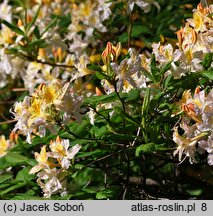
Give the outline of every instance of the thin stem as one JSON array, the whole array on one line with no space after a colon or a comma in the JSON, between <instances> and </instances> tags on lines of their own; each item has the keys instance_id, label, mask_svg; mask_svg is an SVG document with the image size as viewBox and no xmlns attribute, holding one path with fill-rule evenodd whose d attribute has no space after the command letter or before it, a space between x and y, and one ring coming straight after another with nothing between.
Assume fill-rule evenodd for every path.
<instances>
[{"instance_id":1,"label":"thin stem","mask_svg":"<svg viewBox=\"0 0 213 216\"><path fill-rule=\"evenodd\" d=\"M61 127L65 130L70 134L74 136L75 138L87 140L97 140L95 141L100 140L101 140L103 139L92 138L82 137L72 132L67 125L62 125Z\"/></svg>"},{"instance_id":2,"label":"thin stem","mask_svg":"<svg viewBox=\"0 0 213 216\"><path fill-rule=\"evenodd\" d=\"M117 151L109 154L100 158L96 159L97 160L90 162L88 165L87 163L87 167L88 167L95 163L105 159L114 155L118 154L122 151L124 150L122 149L121 149Z\"/></svg>"},{"instance_id":3,"label":"thin stem","mask_svg":"<svg viewBox=\"0 0 213 216\"><path fill-rule=\"evenodd\" d=\"M114 84L114 89L116 94L122 105L123 111L126 112L125 105L123 100L120 96L118 91L117 90L116 84ZM123 119L123 133L125 133L126 123L125 119Z\"/></svg>"},{"instance_id":4,"label":"thin stem","mask_svg":"<svg viewBox=\"0 0 213 216\"><path fill-rule=\"evenodd\" d=\"M54 63L40 60L36 59L35 57L29 56L23 53L21 53L21 56L26 60L31 62L35 62L48 65L55 67L71 68L75 68L75 66L74 66L63 64Z\"/></svg>"},{"instance_id":5,"label":"thin stem","mask_svg":"<svg viewBox=\"0 0 213 216\"><path fill-rule=\"evenodd\" d=\"M116 132L116 130L112 124L109 119L108 120L105 116L98 112L95 108L89 107L89 108L93 109L94 112L100 116L104 118L102 119L105 119L112 129Z\"/></svg>"},{"instance_id":6,"label":"thin stem","mask_svg":"<svg viewBox=\"0 0 213 216\"><path fill-rule=\"evenodd\" d=\"M36 60L38 59L34 60L32 60L38 62L39 63L49 65L54 67L58 67L71 68L76 68L73 66L62 64L60 64L48 62L44 62L40 60Z\"/></svg>"},{"instance_id":7,"label":"thin stem","mask_svg":"<svg viewBox=\"0 0 213 216\"><path fill-rule=\"evenodd\" d=\"M0 125L9 124L16 122L18 120L9 120L1 122L0 121Z\"/></svg>"},{"instance_id":8,"label":"thin stem","mask_svg":"<svg viewBox=\"0 0 213 216\"><path fill-rule=\"evenodd\" d=\"M129 185L130 173L130 158L128 152L124 152L125 154L127 166L127 176L125 185L123 194L122 199L125 200L126 194L128 190ZM125 148L126 149L127 149L126 145Z\"/></svg>"}]
</instances>

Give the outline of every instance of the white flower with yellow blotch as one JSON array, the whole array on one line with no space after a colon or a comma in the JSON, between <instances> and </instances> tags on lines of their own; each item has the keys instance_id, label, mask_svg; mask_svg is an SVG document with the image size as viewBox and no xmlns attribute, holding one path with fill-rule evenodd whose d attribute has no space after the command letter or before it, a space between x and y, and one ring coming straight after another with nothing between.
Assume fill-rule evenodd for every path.
<instances>
[{"instance_id":1,"label":"white flower with yellow blotch","mask_svg":"<svg viewBox=\"0 0 213 216\"><path fill-rule=\"evenodd\" d=\"M8 0L4 0L0 5L0 19L3 19L7 21L7 22L11 22L12 20L12 6L8 4Z\"/></svg>"},{"instance_id":2,"label":"white flower with yellow blotch","mask_svg":"<svg viewBox=\"0 0 213 216\"><path fill-rule=\"evenodd\" d=\"M190 164L191 163L196 162L195 157L196 148L196 144L198 140L194 139L187 138L179 135L178 130L176 127L174 130L173 137L173 141L178 144L178 146L176 150L174 151L173 155L176 156L174 155L178 154L179 160L180 161L182 160L182 156L183 154L187 156L185 157L189 157ZM185 159L184 157L183 161Z\"/></svg>"},{"instance_id":3,"label":"white flower with yellow blotch","mask_svg":"<svg viewBox=\"0 0 213 216\"><path fill-rule=\"evenodd\" d=\"M7 151L10 146L10 142L8 139L7 141L4 135L1 135L0 138L0 158L4 156L5 154L6 156Z\"/></svg>"},{"instance_id":4,"label":"white flower with yellow blotch","mask_svg":"<svg viewBox=\"0 0 213 216\"><path fill-rule=\"evenodd\" d=\"M35 158L38 164L32 168L29 172L29 174L33 174L37 173L38 178L37 180L38 184L42 189L45 197L49 198L53 194L60 193L61 195L65 195L66 191L67 177L68 173L67 171L71 165L70 161L74 159L74 157L82 147L78 144L70 148L69 140L60 139L58 136L55 140L50 142L50 146L49 144L50 151L47 152L47 145L42 146L40 153L35 152Z\"/></svg>"},{"instance_id":5,"label":"white flower with yellow blotch","mask_svg":"<svg viewBox=\"0 0 213 216\"><path fill-rule=\"evenodd\" d=\"M118 79L117 84L117 88L119 91L128 92L132 89L135 88L140 88L145 86L145 79L143 75L141 73L141 59L135 49L131 48L129 50L130 59L124 59L119 65L115 63L111 63L112 70L113 70L115 74L117 79Z\"/></svg>"},{"instance_id":6,"label":"white flower with yellow blotch","mask_svg":"<svg viewBox=\"0 0 213 216\"><path fill-rule=\"evenodd\" d=\"M96 29L100 32L106 32L107 30L106 26L102 23L106 20L110 18L110 16L111 12L110 7L112 3L106 0L98 0L94 1L90 0L88 0L81 2L77 3L73 3L71 7L72 21L72 22L68 28L69 29L69 33L66 37L70 40L69 47L70 52L73 52L77 57L78 59L81 55L85 54L85 49L90 45L94 46L97 42L97 41L93 35ZM79 32L84 32L85 34L83 37L81 33Z\"/></svg>"},{"instance_id":7,"label":"white flower with yellow blotch","mask_svg":"<svg viewBox=\"0 0 213 216\"><path fill-rule=\"evenodd\" d=\"M67 180L66 182L67 177L67 173L62 171L61 169L55 169L57 168L49 169L47 168L38 173L38 177L37 182L40 187L41 187L45 198L50 198L51 196L51 195L59 193L63 196L66 194L66 190Z\"/></svg>"},{"instance_id":8,"label":"white flower with yellow blotch","mask_svg":"<svg viewBox=\"0 0 213 216\"><path fill-rule=\"evenodd\" d=\"M151 10L151 6L154 5L156 8L157 6L158 11L160 10L160 6L158 2L153 0L128 0L128 9L131 13L133 10L135 5L136 5L142 9L145 13L149 12Z\"/></svg>"},{"instance_id":9,"label":"white flower with yellow blotch","mask_svg":"<svg viewBox=\"0 0 213 216\"><path fill-rule=\"evenodd\" d=\"M53 154L52 157L57 159L63 169L67 170L72 162L70 162L78 152L80 150L81 146L78 144L77 144L71 148L70 149L70 144L68 139L64 140L57 137L58 138L54 141L51 141L50 146L50 148Z\"/></svg>"},{"instance_id":10,"label":"white flower with yellow blotch","mask_svg":"<svg viewBox=\"0 0 213 216\"><path fill-rule=\"evenodd\" d=\"M178 132L176 127L173 134L173 139L178 145L177 150L173 153L175 154L179 151L179 159L181 159L183 153L191 158L191 162L195 161L194 158L195 151L199 151L202 155L205 151L208 153L208 161L209 165L213 165L213 106L213 90L211 90L207 96L204 91L200 91L200 88L196 88L193 97L189 90L184 92L182 98L178 104L181 106L182 112L186 115L183 117L180 125L184 132L183 136L179 136ZM198 143L198 148L194 145Z\"/></svg>"},{"instance_id":11,"label":"white flower with yellow blotch","mask_svg":"<svg viewBox=\"0 0 213 216\"><path fill-rule=\"evenodd\" d=\"M24 102L16 102L15 105L13 114L18 122L15 126L14 131L18 130L22 133L27 136L27 141L31 143L31 134L34 133L40 136L44 136L47 128L53 134L57 133L56 127L57 123L65 121L68 122L73 115L77 120L81 120L81 116L79 112L80 107L82 98L78 96L73 92L68 83L63 86L59 80L54 80L47 84L42 84L33 92L31 97L25 97ZM63 119L60 118L63 113Z\"/></svg>"}]
</instances>

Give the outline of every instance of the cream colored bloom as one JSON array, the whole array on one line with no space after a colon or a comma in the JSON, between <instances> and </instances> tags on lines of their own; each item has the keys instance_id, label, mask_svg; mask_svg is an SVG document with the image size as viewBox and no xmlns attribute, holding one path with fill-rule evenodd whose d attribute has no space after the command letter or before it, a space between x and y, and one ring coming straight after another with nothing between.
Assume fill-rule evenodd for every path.
<instances>
[{"instance_id":1,"label":"cream colored bloom","mask_svg":"<svg viewBox=\"0 0 213 216\"><path fill-rule=\"evenodd\" d=\"M158 10L160 10L160 6L158 2L153 0L128 0L128 9L129 11L133 11L135 5L136 5L142 9L145 13L149 12L151 10L151 6L154 5L156 7L157 7Z\"/></svg>"},{"instance_id":2,"label":"cream colored bloom","mask_svg":"<svg viewBox=\"0 0 213 216\"><path fill-rule=\"evenodd\" d=\"M35 154L35 158L38 163L38 165L34 166L29 172L29 174L34 174L38 172L42 169L51 167L55 167L53 166L55 165L48 160L49 156L49 153L47 153L45 144L41 149L41 152L39 153L36 152Z\"/></svg>"},{"instance_id":3,"label":"cream colored bloom","mask_svg":"<svg viewBox=\"0 0 213 216\"><path fill-rule=\"evenodd\" d=\"M70 149L70 145L69 140L61 140L58 136L56 140L57 141L52 141L50 144L50 148L53 154L52 157L58 159L59 162L62 168L66 170L68 169L71 163L70 162L78 152L80 150L81 146L77 144L71 148Z\"/></svg>"},{"instance_id":4,"label":"cream colored bloom","mask_svg":"<svg viewBox=\"0 0 213 216\"><path fill-rule=\"evenodd\" d=\"M185 157L189 157L190 164L191 163L196 162L195 158L196 146L195 146L198 140L189 139L179 135L177 128L174 129L173 138L174 142L178 144L178 146L176 150L174 151L173 155L176 156L174 155L178 154L179 160L180 161L182 160L182 156L183 154L187 156Z\"/></svg>"},{"instance_id":5,"label":"cream colored bloom","mask_svg":"<svg viewBox=\"0 0 213 216\"><path fill-rule=\"evenodd\" d=\"M12 6L8 4L8 0L4 0L0 5L0 19L3 19L7 21L7 22L11 22L12 20Z\"/></svg>"},{"instance_id":6,"label":"cream colored bloom","mask_svg":"<svg viewBox=\"0 0 213 216\"><path fill-rule=\"evenodd\" d=\"M13 113L17 122L15 126L14 131L18 130L27 136L27 142L32 142L30 137L32 133L36 133L41 137L45 135L46 129L50 130L54 135L57 131L55 126L60 122L68 122L72 116L75 116L77 120L81 121L81 117L79 113L82 98L78 96L74 93L70 87L69 83L67 83L63 86L59 80L54 80L47 84L42 84L38 86L34 93L32 93L31 97L25 97L23 102L16 102Z\"/></svg>"},{"instance_id":7,"label":"cream colored bloom","mask_svg":"<svg viewBox=\"0 0 213 216\"><path fill-rule=\"evenodd\" d=\"M4 135L1 135L0 138L0 158L4 156L4 154L5 156L10 145L8 140L6 140Z\"/></svg>"},{"instance_id":8,"label":"cream colored bloom","mask_svg":"<svg viewBox=\"0 0 213 216\"><path fill-rule=\"evenodd\" d=\"M141 59L135 49L131 48L129 50L130 59L124 59L119 65L115 63L111 63L111 66L115 74L118 81L117 82L117 89L122 91L127 92L134 88L138 88L145 87L145 79L143 75L142 77L141 70L142 70L141 63Z\"/></svg>"},{"instance_id":9,"label":"cream colored bloom","mask_svg":"<svg viewBox=\"0 0 213 216\"><path fill-rule=\"evenodd\" d=\"M213 150L213 90L211 90L207 96L204 91L202 91L198 88L196 88L193 97L190 91L188 90L183 93L183 96L179 103L178 103L182 110L185 115L182 119L180 126L184 131L184 135L180 136L178 133L177 128L174 128L173 139L178 145L177 150L173 153L176 154L179 152L179 159L181 159L183 153L184 154L190 157L192 162L194 161L194 157L195 151L199 151L199 149L202 149L201 154L206 151L208 154L208 161L209 165L213 164L212 160ZM198 143L198 150L195 146L196 143Z\"/></svg>"},{"instance_id":10,"label":"cream colored bloom","mask_svg":"<svg viewBox=\"0 0 213 216\"><path fill-rule=\"evenodd\" d=\"M42 188L44 195L45 198L49 198L54 194L60 193L61 195L65 194L66 190L66 177L67 173L64 173L62 170L54 168L52 169L45 169L42 171L38 173L38 177L37 181L39 186Z\"/></svg>"},{"instance_id":11,"label":"cream colored bloom","mask_svg":"<svg viewBox=\"0 0 213 216\"><path fill-rule=\"evenodd\" d=\"M81 148L78 144L70 148L69 140L60 139L58 136L55 140L50 142L50 146L49 144L50 151L47 151L47 145L42 146L40 153L35 152L35 158L38 164L32 168L29 172L31 174L37 173L37 180L38 184L42 189L45 197L49 198L53 194L60 193L61 195L65 195L66 191L67 177L68 173L67 171L71 165L71 161Z\"/></svg>"},{"instance_id":12,"label":"cream colored bloom","mask_svg":"<svg viewBox=\"0 0 213 216\"><path fill-rule=\"evenodd\" d=\"M100 32L106 32L107 30L106 26L102 23L110 17L111 13L110 7L112 3L106 0L99 0L95 1L89 0L85 0L87 1L79 1L81 2L75 4L74 2L72 5L71 11L72 17L72 22L69 27L69 33L67 37L70 41L69 48L70 52L74 52L74 53L78 59L81 55L85 54L85 49L90 45L94 46L97 42L97 41L93 35L96 29ZM85 34L82 38L82 36L83 35L78 33L80 32L84 32Z\"/></svg>"}]
</instances>

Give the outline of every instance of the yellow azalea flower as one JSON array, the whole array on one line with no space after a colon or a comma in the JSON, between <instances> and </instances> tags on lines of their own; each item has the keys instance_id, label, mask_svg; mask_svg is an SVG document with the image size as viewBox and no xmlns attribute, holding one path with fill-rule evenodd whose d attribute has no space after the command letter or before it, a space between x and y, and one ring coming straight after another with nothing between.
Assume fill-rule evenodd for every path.
<instances>
[{"instance_id":1,"label":"yellow azalea flower","mask_svg":"<svg viewBox=\"0 0 213 216\"><path fill-rule=\"evenodd\" d=\"M31 113L32 117L36 116L40 116L42 112L41 111L42 101L40 99L33 97L31 101L31 106L29 108L29 112Z\"/></svg>"},{"instance_id":2,"label":"yellow azalea flower","mask_svg":"<svg viewBox=\"0 0 213 216\"><path fill-rule=\"evenodd\" d=\"M66 140L63 139L63 140L58 137L60 136L58 136L55 141L51 141L50 146L50 148L53 154L53 158L56 158L58 161L61 167L65 169L65 170L69 168L70 164L70 159L71 161L80 149L82 147L78 144L77 144L71 148L70 149L70 144L68 139Z\"/></svg>"},{"instance_id":3,"label":"yellow azalea flower","mask_svg":"<svg viewBox=\"0 0 213 216\"><path fill-rule=\"evenodd\" d=\"M8 147L9 147L9 142L6 140L4 135L1 135L0 138L0 157L4 157L2 156L6 155Z\"/></svg>"},{"instance_id":4,"label":"yellow azalea flower","mask_svg":"<svg viewBox=\"0 0 213 216\"><path fill-rule=\"evenodd\" d=\"M59 80L54 80L48 84L40 84L34 93L31 94L31 97L25 97L23 102L19 102L15 103L14 113L13 113L17 122L13 131L19 130L21 132L27 137L27 142L31 143L30 142L31 133L35 133L42 137L45 134L47 128L51 133L56 134L56 125L58 120L62 120L64 122L69 122L74 115L77 120L80 120L81 118L79 111L82 99L83 98L74 93L74 89L70 89L70 83L68 82L63 85ZM63 113L63 120L58 116Z\"/></svg>"},{"instance_id":5,"label":"yellow azalea flower","mask_svg":"<svg viewBox=\"0 0 213 216\"><path fill-rule=\"evenodd\" d=\"M186 114L197 122L201 123L202 121L200 116L196 116L195 109L195 105L196 105L201 108L202 104L197 98L195 99L192 98L191 91L189 90L185 90L182 95L182 99L178 102L176 103L179 107L180 108L179 111L174 113L176 115L182 113L180 112L185 112ZM195 92L198 91L198 88L196 88Z\"/></svg>"},{"instance_id":6,"label":"yellow azalea flower","mask_svg":"<svg viewBox=\"0 0 213 216\"><path fill-rule=\"evenodd\" d=\"M91 13L94 6L92 3L92 1L87 1L86 4L80 4L79 9L81 11L79 11L82 16L85 17L89 16Z\"/></svg>"},{"instance_id":7,"label":"yellow azalea flower","mask_svg":"<svg viewBox=\"0 0 213 216\"><path fill-rule=\"evenodd\" d=\"M44 103L43 105L42 100L36 98L32 98L31 101L31 105L28 110L29 110L30 115L28 120L27 122L27 126L30 127L31 127L32 124L38 121L38 119L44 123L47 118L47 116L45 112L44 111L44 107L43 109Z\"/></svg>"},{"instance_id":8,"label":"yellow azalea flower","mask_svg":"<svg viewBox=\"0 0 213 216\"><path fill-rule=\"evenodd\" d=\"M35 155L35 159L40 163L47 163L48 161L48 157L46 151L46 146L42 146L40 154L36 152Z\"/></svg>"},{"instance_id":9,"label":"yellow azalea flower","mask_svg":"<svg viewBox=\"0 0 213 216\"><path fill-rule=\"evenodd\" d=\"M191 47L185 50L185 56L188 63L190 63L192 61L193 57L193 52Z\"/></svg>"},{"instance_id":10,"label":"yellow azalea flower","mask_svg":"<svg viewBox=\"0 0 213 216\"><path fill-rule=\"evenodd\" d=\"M79 73L78 76L81 77L87 75L92 74L95 72L92 70L88 69L87 64L90 62L86 59L88 58L84 55L80 56L78 64L76 64L76 67Z\"/></svg>"},{"instance_id":11,"label":"yellow azalea flower","mask_svg":"<svg viewBox=\"0 0 213 216\"><path fill-rule=\"evenodd\" d=\"M182 159L182 156L183 154L187 156L185 157L189 157L190 163L196 162L195 156L196 146L197 142L205 137L209 134L209 132L205 132L201 133L198 135L192 138L189 138L182 136L179 135L177 127L175 127L174 130L173 136L173 140L178 146L176 150L173 153L174 157L177 153L179 156L179 161L183 160Z\"/></svg>"},{"instance_id":12,"label":"yellow azalea flower","mask_svg":"<svg viewBox=\"0 0 213 216\"><path fill-rule=\"evenodd\" d=\"M58 135L55 142L51 141L50 144L50 148L52 152L56 152L63 156L67 155L66 154L64 146L63 146L59 137Z\"/></svg>"},{"instance_id":13,"label":"yellow azalea flower","mask_svg":"<svg viewBox=\"0 0 213 216\"><path fill-rule=\"evenodd\" d=\"M15 33L11 31L8 27L5 27L1 30L0 35L0 43L2 44L6 43L7 44L12 44L16 41L14 41Z\"/></svg>"},{"instance_id":14,"label":"yellow azalea flower","mask_svg":"<svg viewBox=\"0 0 213 216\"><path fill-rule=\"evenodd\" d=\"M179 157L179 161L183 160L182 159L182 155L184 154L190 158L190 162L195 162L195 146L198 140L194 140L187 138L184 137L179 135L177 128L174 128L173 139L176 144L178 144L178 146L176 150L173 153L174 157L178 152Z\"/></svg>"},{"instance_id":15,"label":"yellow azalea flower","mask_svg":"<svg viewBox=\"0 0 213 216\"><path fill-rule=\"evenodd\" d=\"M71 164L70 160L71 161L80 149L82 147L78 144L70 148L70 145L69 140L60 139L58 135L55 141L51 141L49 146L51 151L47 153L46 147L47 149L46 145L42 146L40 153L35 152L35 158L38 163L38 165L34 166L29 172L29 174L33 174L37 173L38 178L37 181L39 185L42 189L45 197L50 197L51 195L52 194L60 192L63 193L66 191L66 182L68 172L67 171Z\"/></svg>"},{"instance_id":16,"label":"yellow azalea flower","mask_svg":"<svg viewBox=\"0 0 213 216\"><path fill-rule=\"evenodd\" d=\"M47 104L52 103L53 103L54 99L58 96L57 95L62 87L59 83L60 82L53 82L48 85L42 84L39 85L35 93L32 94L33 96L38 98L42 100L43 100L43 102Z\"/></svg>"},{"instance_id":17,"label":"yellow azalea flower","mask_svg":"<svg viewBox=\"0 0 213 216\"><path fill-rule=\"evenodd\" d=\"M194 13L193 14L193 18L195 26L195 29L198 30L200 29L203 24L203 20L204 22L202 14L198 11Z\"/></svg>"},{"instance_id":18,"label":"yellow azalea flower","mask_svg":"<svg viewBox=\"0 0 213 216\"><path fill-rule=\"evenodd\" d=\"M74 66L76 58L74 54L68 54L66 57L65 61L66 65L70 66ZM68 68L68 71L70 71L70 68Z\"/></svg>"},{"instance_id":19,"label":"yellow azalea flower","mask_svg":"<svg viewBox=\"0 0 213 216\"><path fill-rule=\"evenodd\" d=\"M42 169L47 168L54 168L56 165L48 160L49 156L49 153L47 153L45 144L44 146L42 146L40 153L36 152L35 154L35 158L36 160L39 164L33 167L29 172L29 174L34 174L38 172Z\"/></svg>"}]
</instances>

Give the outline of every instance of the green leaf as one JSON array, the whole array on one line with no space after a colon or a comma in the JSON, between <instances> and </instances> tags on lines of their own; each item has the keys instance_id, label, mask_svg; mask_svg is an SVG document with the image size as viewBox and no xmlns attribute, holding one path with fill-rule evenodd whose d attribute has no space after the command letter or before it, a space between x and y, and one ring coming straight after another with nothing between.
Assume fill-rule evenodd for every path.
<instances>
[{"instance_id":1,"label":"green leaf","mask_svg":"<svg viewBox=\"0 0 213 216\"><path fill-rule=\"evenodd\" d=\"M17 195L12 198L14 200L44 200L44 198L42 197L36 196L28 195L25 193Z\"/></svg>"},{"instance_id":2,"label":"green leaf","mask_svg":"<svg viewBox=\"0 0 213 216\"><path fill-rule=\"evenodd\" d=\"M43 39L39 39L34 41L30 43L29 42L29 46L34 46L32 47L37 46L40 48L45 48L47 45L46 41Z\"/></svg>"},{"instance_id":3,"label":"green leaf","mask_svg":"<svg viewBox=\"0 0 213 216\"><path fill-rule=\"evenodd\" d=\"M202 65L206 71L209 67L210 67L213 60L213 53L207 53L204 58L204 59L202 63Z\"/></svg>"},{"instance_id":4,"label":"green leaf","mask_svg":"<svg viewBox=\"0 0 213 216\"><path fill-rule=\"evenodd\" d=\"M75 122L71 124L70 124L69 128L71 131L72 132L78 136L82 136L83 137L87 135L88 133L88 132L92 126L91 125L89 121L90 120L82 120L82 122L80 123Z\"/></svg>"},{"instance_id":5,"label":"green leaf","mask_svg":"<svg viewBox=\"0 0 213 216\"><path fill-rule=\"evenodd\" d=\"M6 156L0 158L0 170L3 170L11 166L9 165L11 164L8 164L5 158L5 157Z\"/></svg>"},{"instance_id":6,"label":"green leaf","mask_svg":"<svg viewBox=\"0 0 213 216\"><path fill-rule=\"evenodd\" d=\"M35 26L34 31L33 32L37 39L40 39L41 37L40 32L38 26Z\"/></svg>"},{"instance_id":7,"label":"green leaf","mask_svg":"<svg viewBox=\"0 0 213 216\"><path fill-rule=\"evenodd\" d=\"M10 192L23 187L27 184L25 182L23 183L19 183L8 188L7 189L0 192L0 196L4 195Z\"/></svg>"},{"instance_id":8,"label":"green leaf","mask_svg":"<svg viewBox=\"0 0 213 216\"><path fill-rule=\"evenodd\" d=\"M136 122L136 120L129 115L125 112L124 112L122 108L116 106L115 108L114 106L114 109L116 112L118 114L124 119L129 122L133 124L133 125L140 126L140 124Z\"/></svg>"},{"instance_id":9,"label":"green leaf","mask_svg":"<svg viewBox=\"0 0 213 216\"><path fill-rule=\"evenodd\" d=\"M96 150L88 152L80 153L78 153L77 157L80 158L88 157L92 156L96 156L96 157L104 155L106 152L106 151L98 149L96 149Z\"/></svg>"},{"instance_id":10,"label":"green leaf","mask_svg":"<svg viewBox=\"0 0 213 216\"><path fill-rule=\"evenodd\" d=\"M117 99L117 96L115 92L107 95L98 96L94 96L87 98L84 99L84 105L89 105L93 107L95 107L100 103L106 103L114 101Z\"/></svg>"},{"instance_id":11,"label":"green leaf","mask_svg":"<svg viewBox=\"0 0 213 216\"><path fill-rule=\"evenodd\" d=\"M107 132L108 134L108 126L106 125L103 126L93 125L91 129L92 134L94 134L96 138L97 137L101 137L105 135Z\"/></svg>"},{"instance_id":12,"label":"green leaf","mask_svg":"<svg viewBox=\"0 0 213 216\"><path fill-rule=\"evenodd\" d=\"M30 175L29 172L31 168L32 167L26 167L24 168L18 172L18 173L15 179L18 183L18 181L21 182L19 181L24 182L28 182L36 178L36 176L34 175Z\"/></svg>"},{"instance_id":13,"label":"green leaf","mask_svg":"<svg viewBox=\"0 0 213 216\"><path fill-rule=\"evenodd\" d=\"M97 70L95 74L96 76L99 80L105 79L108 80L111 80L111 77L102 72L98 71Z\"/></svg>"},{"instance_id":14,"label":"green leaf","mask_svg":"<svg viewBox=\"0 0 213 216\"><path fill-rule=\"evenodd\" d=\"M10 184L12 183L6 182L8 183L1 183L0 185L0 189L7 188L12 185Z\"/></svg>"},{"instance_id":15,"label":"green leaf","mask_svg":"<svg viewBox=\"0 0 213 216\"><path fill-rule=\"evenodd\" d=\"M28 164L28 158L22 155L18 152L15 152L9 151L4 157L0 158L0 169L5 169L12 166L16 166L21 165Z\"/></svg>"},{"instance_id":16,"label":"green leaf","mask_svg":"<svg viewBox=\"0 0 213 216\"><path fill-rule=\"evenodd\" d=\"M137 100L140 98L140 93L137 89L133 89L131 90L130 90L128 94L126 100L125 98L125 102L129 102Z\"/></svg>"},{"instance_id":17,"label":"green leaf","mask_svg":"<svg viewBox=\"0 0 213 216\"><path fill-rule=\"evenodd\" d=\"M141 152L146 153L150 153L154 151L155 149L155 144L153 143L146 143L148 144L143 144L139 146L136 148L136 152L135 153L136 157L140 157L139 156Z\"/></svg>"},{"instance_id":18,"label":"green leaf","mask_svg":"<svg viewBox=\"0 0 213 216\"><path fill-rule=\"evenodd\" d=\"M150 99L150 89L147 88L145 92L144 100L142 106L142 125L145 130L146 127L146 120L149 109Z\"/></svg>"},{"instance_id":19,"label":"green leaf","mask_svg":"<svg viewBox=\"0 0 213 216\"><path fill-rule=\"evenodd\" d=\"M25 36L25 33L18 27L10 23L5 20L3 20L2 23L7 26L7 27L11 29L11 31L12 31L20 35Z\"/></svg>"},{"instance_id":20,"label":"green leaf","mask_svg":"<svg viewBox=\"0 0 213 216\"><path fill-rule=\"evenodd\" d=\"M128 34L129 33L125 32L118 37L118 41L122 42L123 43L127 42L128 40Z\"/></svg>"},{"instance_id":21,"label":"green leaf","mask_svg":"<svg viewBox=\"0 0 213 216\"><path fill-rule=\"evenodd\" d=\"M69 24L70 26L71 20L72 20L70 15L69 14L65 16L58 16L59 20L60 18L59 25L62 29L63 28L68 28Z\"/></svg>"},{"instance_id":22,"label":"green leaf","mask_svg":"<svg viewBox=\"0 0 213 216\"><path fill-rule=\"evenodd\" d=\"M201 189L187 189L186 192L192 196L200 196L202 194L203 190Z\"/></svg>"},{"instance_id":23,"label":"green leaf","mask_svg":"<svg viewBox=\"0 0 213 216\"><path fill-rule=\"evenodd\" d=\"M132 28L131 38L138 38L143 34L150 34L152 33L148 27L144 25L138 24L134 24ZM124 43L128 41L128 34L129 33L125 32L123 33L118 37L118 41L122 42Z\"/></svg>"},{"instance_id":24,"label":"green leaf","mask_svg":"<svg viewBox=\"0 0 213 216\"><path fill-rule=\"evenodd\" d=\"M140 36L142 34L150 34L152 33L148 27L140 23L138 24L133 25L132 30L131 37L134 38L138 38L138 36Z\"/></svg>"},{"instance_id":25,"label":"green leaf","mask_svg":"<svg viewBox=\"0 0 213 216\"><path fill-rule=\"evenodd\" d=\"M111 186L110 188L104 189L96 194L96 199L100 200L103 199L114 199L118 198L118 196L120 191L120 187L116 186Z\"/></svg>"},{"instance_id":26,"label":"green leaf","mask_svg":"<svg viewBox=\"0 0 213 216\"><path fill-rule=\"evenodd\" d=\"M35 23L36 19L37 20L41 7L41 5L40 5L37 10L35 15L32 20L29 24L26 29L26 32L28 32Z\"/></svg>"},{"instance_id":27,"label":"green leaf","mask_svg":"<svg viewBox=\"0 0 213 216\"><path fill-rule=\"evenodd\" d=\"M12 179L13 175L12 177L12 174L8 174L10 173L6 174L0 174L0 184L2 184L2 183L11 179Z\"/></svg>"},{"instance_id":28,"label":"green leaf","mask_svg":"<svg viewBox=\"0 0 213 216\"><path fill-rule=\"evenodd\" d=\"M171 82L172 80L173 82L173 75L171 74L167 76L163 81L163 88L166 88L170 86Z\"/></svg>"},{"instance_id":29,"label":"green leaf","mask_svg":"<svg viewBox=\"0 0 213 216\"><path fill-rule=\"evenodd\" d=\"M143 144L137 147L136 150L135 155L138 157L139 156L141 152L146 153L153 153L155 151L164 151L169 149L165 147L165 143L161 144L156 144L151 142L149 143Z\"/></svg>"},{"instance_id":30,"label":"green leaf","mask_svg":"<svg viewBox=\"0 0 213 216\"><path fill-rule=\"evenodd\" d=\"M202 72L202 74L210 80L213 80L213 70L210 70Z\"/></svg>"},{"instance_id":31,"label":"green leaf","mask_svg":"<svg viewBox=\"0 0 213 216\"><path fill-rule=\"evenodd\" d=\"M26 148L27 145L29 145L28 142L26 146L26 141L24 145L24 142L20 139L22 138L18 137L18 144L20 148L25 156L30 157L30 154L28 152Z\"/></svg>"},{"instance_id":32,"label":"green leaf","mask_svg":"<svg viewBox=\"0 0 213 216\"><path fill-rule=\"evenodd\" d=\"M140 73L141 71L141 75L142 74L146 77L153 81L154 79L151 73L144 68L141 68Z\"/></svg>"},{"instance_id":33,"label":"green leaf","mask_svg":"<svg viewBox=\"0 0 213 216\"><path fill-rule=\"evenodd\" d=\"M163 67L160 71L161 76L163 76L165 72L167 72L171 67L171 65L172 61L171 61L164 66Z\"/></svg>"},{"instance_id":34,"label":"green leaf","mask_svg":"<svg viewBox=\"0 0 213 216\"><path fill-rule=\"evenodd\" d=\"M155 57L154 53L151 57L151 63L150 68L151 66L151 72L154 79L153 81L158 82L160 81L160 77L161 79L159 68L158 70Z\"/></svg>"},{"instance_id":35,"label":"green leaf","mask_svg":"<svg viewBox=\"0 0 213 216\"><path fill-rule=\"evenodd\" d=\"M45 29L41 34L41 37L51 28L55 26L56 26L57 22L58 19L56 18L54 18L48 25Z\"/></svg>"}]
</instances>

